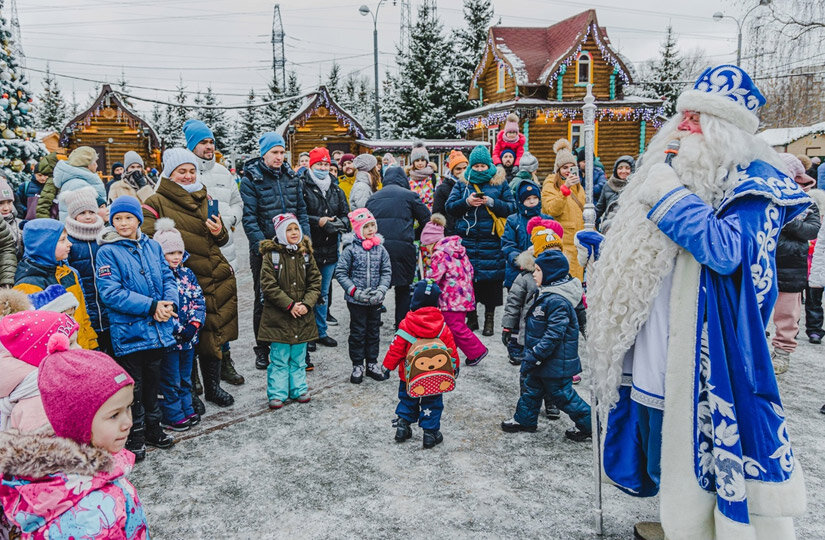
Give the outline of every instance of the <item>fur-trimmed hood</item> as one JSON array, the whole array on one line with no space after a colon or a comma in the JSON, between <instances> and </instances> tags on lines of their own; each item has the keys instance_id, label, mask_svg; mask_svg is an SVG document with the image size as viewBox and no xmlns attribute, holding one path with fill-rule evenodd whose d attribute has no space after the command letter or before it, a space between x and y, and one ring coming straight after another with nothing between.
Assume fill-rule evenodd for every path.
<instances>
[{"instance_id":1,"label":"fur-trimmed hood","mask_svg":"<svg viewBox=\"0 0 825 540\"><path fill-rule=\"evenodd\" d=\"M284 254L288 252L287 247L274 240L264 240L260 242L259 248L262 255L265 255L274 251ZM302 254L307 253L311 255L313 254L311 239L305 234L298 245L298 252Z\"/></svg>"},{"instance_id":2,"label":"fur-trimmed hood","mask_svg":"<svg viewBox=\"0 0 825 540\"><path fill-rule=\"evenodd\" d=\"M522 270L525 271L533 272L535 268L535 259L532 248L524 251L517 256L515 260L516 265Z\"/></svg>"},{"instance_id":3,"label":"fur-trimmed hood","mask_svg":"<svg viewBox=\"0 0 825 540\"><path fill-rule=\"evenodd\" d=\"M111 471L113 467L112 455L106 451L89 445L82 445L68 439L45 434L23 434L10 431L0 433L0 474L28 478L40 478L60 473L90 476Z\"/></svg>"},{"instance_id":4,"label":"fur-trimmed hood","mask_svg":"<svg viewBox=\"0 0 825 540\"><path fill-rule=\"evenodd\" d=\"M493 178L488 182L490 185L497 186L502 184L506 182L506 173L505 169L501 166L496 166L497 171ZM470 183L465 179L464 172L456 177L456 180L464 184Z\"/></svg>"}]
</instances>

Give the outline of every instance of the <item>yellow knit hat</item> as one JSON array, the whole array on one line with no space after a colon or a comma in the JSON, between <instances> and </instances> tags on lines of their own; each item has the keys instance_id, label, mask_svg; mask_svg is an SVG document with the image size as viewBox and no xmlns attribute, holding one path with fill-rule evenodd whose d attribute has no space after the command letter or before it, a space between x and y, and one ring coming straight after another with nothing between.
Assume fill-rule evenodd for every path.
<instances>
[{"instance_id":1,"label":"yellow knit hat","mask_svg":"<svg viewBox=\"0 0 825 540\"><path fill-rule=\"evenodd\" d=\"M81 146L72 151L68 159L68 164L77 167L89 167L93 161L97 161L98 157L97 152L92 148L88 146Z\"/></svg>"},{"instance_id":2,"label":"yellow knit hat","mask_svg":"<svg viewBox=\"0 0 825 540\"><path fill-rule=\"evenodd\" d=\"M535 216L528 221L527 227L527 231L530 236L533 247L534 256L538 257L543 252L549 249L554 248L561 249L563 245L562 241L563 233L563 228L559 222L551 219L545 219L539 216Z\"/></svg>"}]
</instances>

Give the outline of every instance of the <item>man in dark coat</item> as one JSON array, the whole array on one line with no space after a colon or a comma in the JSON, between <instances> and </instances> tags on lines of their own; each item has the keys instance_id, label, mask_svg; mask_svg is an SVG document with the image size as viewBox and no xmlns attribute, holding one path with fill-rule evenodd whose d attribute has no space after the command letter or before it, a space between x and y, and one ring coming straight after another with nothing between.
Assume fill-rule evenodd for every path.
<instances>
[{"instance_id":1,"label":"man in dark coat","mask_svg":"<svg viewBox=\"0 0 825 540\"><path fill-rule=\"evenodd\" d=\"M429 221L431 214L418 195L410 190L408 179L402 167L393 166L386 169L383 181L383 188L371 196L366 203L366 207L376 219L379 233L384 237L384 245L390 255L392 270L392 285L395 291L395 324L396 328L409 311L410 297L410 290L413 280L417 257L416 248L414 244L417 234L415 227L416 220L421 226Z\"/></svg>"},{"instance_id":2,"label":"man in dark coat","mask_svg":"<svg viewBox=\"0 0 825 540\"><path fill-rule=\"evenodd\" d=\"M259 142L261 157L253 159L244 164L244 175L241 181L240 191L244 206L242 223L249 242L250 262L255 298L253 305L253 326L257 342L255 348L256 368L265 370L269 362L269 343L257 341L258 327L260 323L263 305L261 301L260 284L260 273L262 262L262 257L259 251L259 244L262 240L274 238L275 234L272 218L279 214L292 213L297 217L304 235L310 236L310 229L301 181L285 161L285 142L282 136L273 132L267 132L260 137Z\"/></svg>"}]
</instances>

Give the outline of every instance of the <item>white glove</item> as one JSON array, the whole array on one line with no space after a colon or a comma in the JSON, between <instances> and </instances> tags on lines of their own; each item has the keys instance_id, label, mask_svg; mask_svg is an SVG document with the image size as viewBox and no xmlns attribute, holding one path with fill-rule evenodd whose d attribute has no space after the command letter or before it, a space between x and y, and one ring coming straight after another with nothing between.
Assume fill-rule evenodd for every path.
<instances>
[{"instance_id":1,"label":"white glove","mask_svg":"<svg viewBox=\"0 0 825 540\"><path fill-rule=\"evenodd\" d=\"M658 163L651 168L640 189L640 201L645 204L651 207L655 206L666 194L675 189L683 186L678 176L672 167L664 163Z\"/></svg>"}]
</instances>

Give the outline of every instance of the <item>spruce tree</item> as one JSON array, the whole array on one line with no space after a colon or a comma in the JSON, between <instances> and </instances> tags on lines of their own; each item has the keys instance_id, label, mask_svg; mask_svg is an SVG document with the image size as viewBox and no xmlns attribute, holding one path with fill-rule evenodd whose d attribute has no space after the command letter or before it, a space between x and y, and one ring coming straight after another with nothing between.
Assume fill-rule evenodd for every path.
<instances>
[{"instance_id":1,"label":"spruce tree","mask_svg":"<svg viewBox=\"0 0 825 540\"><path fill-rule=\"evenodd\" d=\"M131 93L131 89L129 87L129 83L125 75L125 71L122 69L120 78L117 84L117 88L120 92L127 93ZM130 98L124 96L120 96L124 104L131 109L134 108L134 105Z\"/></svg>"},{"instance_id":2,"label":"spruce tree","mask_svg":"<svg viewBox=\"0 0 825 540\"><path fill-rule=\"evenodd\" d=\"M69 111L63 98L61 90L55 77L51 74L49 65L47 63L45 75L42 81L43 91L38 98L37 123L39 129L60 132L63 128L68 118Z\"/></svg>"},{"instance_id":3,"label":"spruce tree","mask_svg":"<svg viewBox=\"0 0 825 540\"><path fill-rule=\"evenodd\" d=\"M663 100L664 114L667 118L673 116L676 112L675 107L677 98L681 91L683 85L679 82L684 74L684 62L678 52L676 37L670 24L666 30L665 38L660 47L660 57L654 63L652 67L652 80L648 87L655 97Z\"/></svg>"},{"instance_id":4,"label":"spruce tree","mask_svg":"<svg viewBox=\"0 0 825 540\"><path fill-rule=\"evenodd\" d=\"M330 94L336 102L340 100L343 90L341 87L342 83L341 78L341 69L337 61L333 61L330 71L324 84Z\"/></svg>"},{"instance_id":5,"label":"spruce tree","mask_svg":"<svg viewBox=\"0 0 825 540\"><path fill-rule=\"evenodd\" d=\"M215 142L216 146L219 150L226 151L230 149L231 143L225 110L213 108L202 108L198 110L198 118L204 122L212 131L215 137ZM212 89L210 84L207 88L206 92L202 97L202 105L212 107L220 105L220 102Z\"/></svg>"},{"instance_id":6,"label":"spruce tree","mask_svg":"<svg viewBox=\"0 0 825 540\"><path fill-rule=\"evenodd\" d=\"M336 100L338 104L353 116L364 128L368 133L374 133L375 128L374 107L374 92L372 80L366 76L359 76L354 73L350 73L344 79L340 86L339 96Z\"/></svg>"},{"instance_id":7,"label":"spruce tree","mask_svg":"<svg viewBox=\"0 0 825 540\"><path fill-rule=\"evenodd\" d=\"M46 151L44 146L35 140L33 101L33 94L29 91L26 79L14 53L11 28L5 16L7 12L0 1L0 172L8 178L14 188L29 177L24 171L26 165L34 166Z\"/></svg>"},{"instance_id":8,"label":"spruce tree","mask_svg":"<svg viewBox=\"0 0 825 540\"><path fill-rule=\"evenodd\" d=\"M453 118L457 108L458 88L450 72L452 65L449 60L455 54L452 45L445 36L443 25L436 15L434 7L427 2L420 4L411 34L409 49L397 53L398 74L391 77L385 87L393 93L382 98L388 104L389 120L393 136L400 138L454 138L457 134Z\"/></svg>"},{"instance_id":9,"label":"spruce tree","mask_svg":"<svg viewBox=\"0 0 825 540\"><path fill-rule=\"evenodd\" d=\"M240 154L248 156L254 155L258 148L258 139L260 135L259 114L259 108L252 107L256 100L254 90L255 89L251 89L247 98L247 105L250 105L240 115L236 130L235 151Z\"/></svg>"},{"instance_id":10,"label":"spruce tree","mask_svg":"<svg viewBox=\"0 0 825 540\"><path fill-rule=\"evenodd\" d=\"M464 26L456 34L456 44L455 65L453 71L454 79L457 85L463 87L464 93L463 102L459 104L459 112L480 106L481 102L477 100L469 100L467 97L472 76L482 56L487 40L488 32L494 17L494 9L491 0L464 0L463 4L464 20Z\"/></svg>"},{"instance_id":11,"label":"spruce tree","mask_svg":"<svg viewBox=\"0 0 825 540\"><path fill-rule=\"evenodd\" d=\"M187 107L187 99L186 88L181 78L176 88L177 94L173 97L173 101L176 105L169 104L165 106L163 122L157 127L159 135L167 148L185 146L185 138L182 131L183 125L189 117L189 111Z\"/></svg>"}]
</instances>

